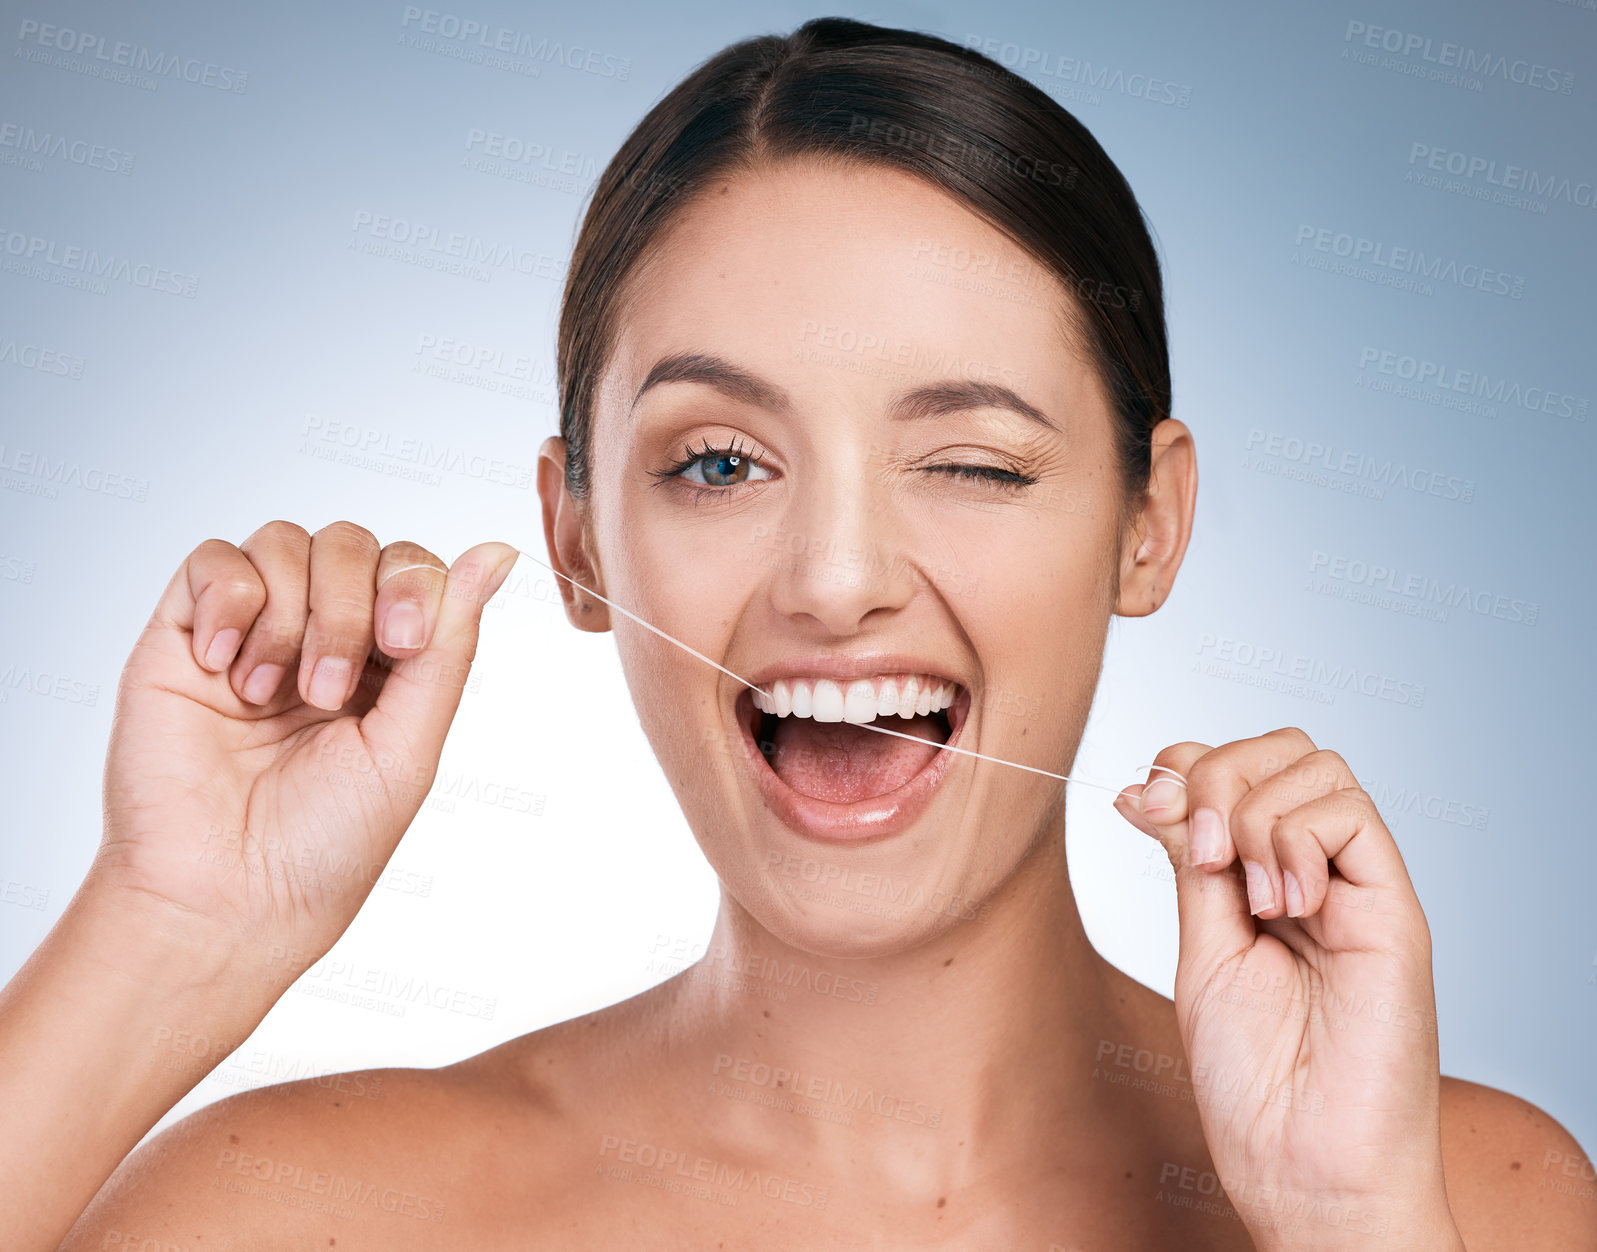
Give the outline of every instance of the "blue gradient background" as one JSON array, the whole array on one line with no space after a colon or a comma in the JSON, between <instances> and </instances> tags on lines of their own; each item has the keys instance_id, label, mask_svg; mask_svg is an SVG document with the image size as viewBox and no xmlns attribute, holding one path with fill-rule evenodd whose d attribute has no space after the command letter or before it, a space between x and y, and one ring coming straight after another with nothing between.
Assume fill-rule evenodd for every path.
<instances>
[{"instance_id":1,"label":"blue gradient background","mask_svg":"<svg viewBox=\"0 0 1597 1252\"><path fill-rule=\"evenodd\" d=\"M12 784L0 847L0 976L10 977L69 901L98 844L100 777L119 669L173 569L205 537L239 540L274 516L315 528L342 517L453 557L488 537L544 552L534 488L463 471L408 478L400 441L414 437L527 472L554 425L553 342L560 283L588 185L646 109L694 65L733 40L833 11L992 45L1079 115L1126 174L1153 224L1165 268L1177 414L1197 432L1202 478L1195 537L1172 600L1151 619L1117 622L1078 773L1119 786L1169 741L1219 742L1294 723L1346 757L1387 813L1433 929L1443 1072L1503 1088L1548 1109L1590 1150L1597 1142L1597 919L1591 809L1593 441L1597 15L1591 3L1315 5L997 4L530 6L479 0L444 12L600 53L597 72L541 61L536 74L475 64L406 42L421 33L403 5L299 3L265 6L0 4L0 317L0 729ZM494 606L434 797L323 973L301 981L246 1044L166 1119L256 1083L369 1065L437 1065L642 990L696 955L714 917L716 886L632 716L611 639L569 629L547 573L524 560ZM1116 964L1169 995L1178 941L1173 894L1159 850L1123 824L1100 792L1075 794L1069 840L1077 892L1092 939ZM1518 299L1441 281L1428 294L1311 267L1304 227L1418 250L1522 280ZM1572 73L1568 95L1488 76L1478 90L1405 74L1349 32L1356 22ZM364 252L360 213L404 219L516 249L527 261L479 281ZM1533 624L1454 607L1442 619L1346 598L1361 586L1314 568L1316 553L1537 605ZM162 76L152 89L80 73L94 57L40 47L33 20L245 72L242 92ZM19 272L14 250L36 236L194 275L192 299L109 279L102 294ZM1416 143L1570 180L1540 211L1424 184ZM1395 394L1371 351L1551 390L1574 417L1501 400L1449 408L1436 387ZM1270 442L1299 439L1441 476L1445 495L1306 469ZM512 179L474 166L473 131L501 133L549 152ZM47 480L28 452L142 482L142 501ZM30 130L133 154L126 175L27 150ZM470 1011L344 996L393 975L461 994ZM391 450L370 463L333 458L346 428ZM480 367L449 363L424 346L448 339L489 355ZM28 346L63 353L78 378L20 364ZM1053 73L1062 56L1092 63L1086 82ZM60 698L32 690L40 675L67 681ZM1162 104L1138 74L1172 84ZM1352 672L1377 695L1335 684Z\"/></svg>"}]
</instances>

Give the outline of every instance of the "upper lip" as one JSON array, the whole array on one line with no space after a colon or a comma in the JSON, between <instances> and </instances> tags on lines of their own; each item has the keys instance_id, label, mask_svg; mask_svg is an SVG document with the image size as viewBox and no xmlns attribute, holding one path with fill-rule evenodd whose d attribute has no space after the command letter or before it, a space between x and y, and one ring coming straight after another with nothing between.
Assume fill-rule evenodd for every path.
<instances>
[{"instance_id":1,"label":"upper lip","mask_svg":"<svg viewBox=\"0 0 1597 1252\"><path fill-rule=\"evenodd\" d=\"M842 684L855 680L894 674L923 674L967 688L965 681L949 672L946 663L899 653L875 653L847 655L817 652L806 656L791 657L765 666L746 676L755 685L769 692L769 685L780 679L805 678L827 678Z\"/></svg>"}]
</instances>

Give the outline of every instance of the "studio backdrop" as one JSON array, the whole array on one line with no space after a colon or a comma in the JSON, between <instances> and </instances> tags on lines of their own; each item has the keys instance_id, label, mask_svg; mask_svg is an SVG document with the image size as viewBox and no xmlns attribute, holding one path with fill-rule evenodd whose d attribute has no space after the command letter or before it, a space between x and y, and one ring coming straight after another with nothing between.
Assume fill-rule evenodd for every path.
<instances>
[{"instance_id":1,"label":"studio backdrop","mask_svg":"<svg viewBox=\"0 0 1597 1252\"><path fill-rule=\"evenodd\" d=\"M1593 453L1597 12L1592 0L1309 4L1045 3L599 3L105 4L5 0L0 30L0 719L9 787L0 838L0 977L10 978L60 914L90 864L100 835L100 781L119 671L169 577L193 546L213 535L236 543L275 517L315 529L342 518L453 558L489 538L545 554L534 472L539 442L557 428L553 330L570 251L590 187L623 138L664 91L725 44L829 12L928 31L976 48L1031 79L1082 120L1124 172L1149 217L1165 268L1176 415L1195 432L1201 475L1194 539L1171 600L1151 618L1117 620L1076 773L1120 786L1169 742L1223 742L1293 724L1345 757L1393 829L1433 931L1442 1071L1519 1094L1597 1145L1597 840L1593 840ZM634 716L611 637L571 628L551 574L525 557L485 613L481 648L432 793L353 926L244 1041L162 1122L243 1089L365 1066L437 1066L643 990L703 955L718 890ZM1104 791L1072 792L1067 849L1090 937L1114 964L1169 995L1179 936L1166 854L1115 814ZM971 257L928 250L930 281L988 282ZM813 327L814 346L866 365L872 346Z\"/></svg>"}]
</instances>

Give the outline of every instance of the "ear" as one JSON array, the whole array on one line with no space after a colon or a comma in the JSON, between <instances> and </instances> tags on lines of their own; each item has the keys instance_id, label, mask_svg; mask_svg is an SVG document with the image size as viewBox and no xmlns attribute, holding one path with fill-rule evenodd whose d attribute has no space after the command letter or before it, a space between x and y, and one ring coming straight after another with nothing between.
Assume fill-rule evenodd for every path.
<instances>
[{"instance_id":1,"label":"ear","mask_svg":"<svg viewBox=\"0 0 1597 1252\"><path fill-rule=\"evenodd\" d=\"M1125 527L1119 572L1120 578L1115 613L1126 617L1146 616L1158 609L1169 595L1190 538L1197 490L1197 472L1194 443L1190 431L1178 420L1166 418L1153 429L1149 483L1134 514Z\"/></svg>"},{"instance_id":2,"label":"ear","mask_svg":"<svg viewBox=\"0 0 1597 1252\"><path fill-rule=\"evenodd\" d=\"M557 578L568 619L576 628L600 633L612 628L607 605L582 591L583 586L601 595L605 594L596 565L590 560L590 539L584 506L570 492L566 483L566 441L561 436L549 436L540 447L537 480L549 563L561 577Z\"/></svg>"}]
</instances>

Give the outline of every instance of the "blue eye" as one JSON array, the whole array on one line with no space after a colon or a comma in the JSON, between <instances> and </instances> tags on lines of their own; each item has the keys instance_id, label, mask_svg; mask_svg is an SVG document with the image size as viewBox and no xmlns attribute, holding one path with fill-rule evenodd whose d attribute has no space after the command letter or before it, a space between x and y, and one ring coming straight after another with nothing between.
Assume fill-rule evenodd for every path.
<instances>
[{"instance_id":1,"label":"blue eye","mask_svg":"<svg viewBox=\"0 0 1597 1252\"><path fill-rule=\"evenodd\" d=\"M751 480L750 475L756 471L757 463L746 454L729 450L711 450L684 465L680 472L688 481L711 487L733 486L748 481L760 481L759 477ZM760 470L767 479L770 475L768 470ZM693 476L696 469L698 476Z\"/></svg>"},{"instance_id":2,"label":"blue eye","mask_svg":"<svg viewBox=\"0 0 1597 1252\"><path fill-rule=\"evenodd\" d=\"M760 465L759 459L735 439L731 447L714 448L706 442L699 450L688 446L686 457L665 469L648 471L661 484L675 480L681 480L693 485L696 490L712 492L734 488L744 484L772 478L771 472Z\"/></svg>"}]
</instances>

